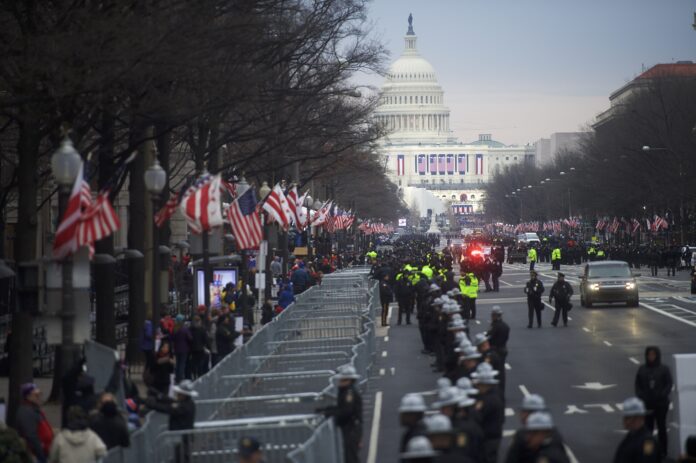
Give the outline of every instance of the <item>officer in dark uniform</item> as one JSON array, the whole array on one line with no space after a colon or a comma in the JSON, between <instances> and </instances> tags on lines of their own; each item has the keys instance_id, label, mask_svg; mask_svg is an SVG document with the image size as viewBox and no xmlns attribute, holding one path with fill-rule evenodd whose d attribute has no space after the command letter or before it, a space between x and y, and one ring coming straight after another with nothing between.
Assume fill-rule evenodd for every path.
<instances>
[{"instance_id":1,"label":"officer in dark uniform","mask_svg":"<svg viewBox=\"0 0 696 463\"><path fill-rule=\"evenodd\" d=\"M565 280L565 275L559 271L557 280L552 287L549 296L549 304L555 299L555 313L551 324L555 327L558 323L560 315L562 314L563 321L563 325L567 327L568 317L568 313L572 306L570 300L573 294L572 286Z\"/></svg>"},{"instance_id":2,"label":"officer in dark uniform","mask_svg":"<svg viewBox=\"0 0 696 463\"><path fill-rule=\"evenodd\" d=\"M414 393L405 395L402 399L398 410L399 414L400 424L406 429L402 436L400 446L400 452L405 452L408 443L413 437L425 435L425 426L423 422L423 418L427 408L423 397L419 394Z\"/></svg>"},{"instance_id":3,"label":"officer in dark uniform","mask_svg":"<svg viewBox=\"0 0 696 463\"><path fill-rule=\"evenodd\" d=\"M498 373L492 367L489 363L485 362L478 365L476 372L471 375L474 383L479 391L479 394L475 408L480 418L480 422L484 435L484 457L481 463L496 463L499 448L502 437L502 433L504 420L504 404L497 387L498 381L496 377Z\"/></svg>"},{"instance_id":4,"label":"officer in dark uniform","mask_svg":"<svg viewBox=\"0 0 696 463\"><path fill-rule=\"evenodd\" d=\"M553 438L555 428L550 414L544 411L538 412L531 413L528 418L524 428L525 434L525 445L529 453L528 459L522 459L516 460L517 462L554 463L569 463L569 459L563 446L556 443Z\"/></svg>"},{"instance_id":5,"label":"officer in dark uniform","mask_svg":"<svg viewBox=\"0 0 696 463\"><path fill-rule=\"evenodd\" d=\"M524 397L519 413L519 417L522 425L521 429L517 430L509 447L505 462L506 463L526 462L533 461L534 450L529 448L527 441L527 425L528 419L534 412L545 412L547 409L544 399L540 396L536 394L530 394ZM548 437L545 446L557 446L562 450L565 455L564 449L563 438L555 428Z\"/></svg>"},{"instance_id":6,"label":"officer in dark uniform","mask_svg":"<svg viewBox=\"0 0 696 463\"><path fill-rule=\"evenodd\" d=\"M475 411L476 399L470 396L478 394L477 390L471 388L471 384L468 379L464 378L465 384L458 382L457 387L459 387L462 393L453 425L455 436L454 441L455 453L476 462L482 461L484 456L484 450L483 445L484 435L480 425L477 420ZM460 384L467 386L463 389Z\"/></svg>"},{"instance_id":7,"label":"officer in dark uniform","mask_svg":"<svg viewBox=\"0 0 696 463\"><path fill-rule=\"evenodd\" d=\"M492 307L491 318L491 323L487 333L491 347L500 357L503 363L505 363L507 355L507 348L506 346L509 338L510 328L508 324L503 319L503 312L500 306L496 305Z\"/></svg>"},{"instance_id":8,"label":"officer in dark uniform","mask_svg":"<svg viewBox=\"0 0 696 463\"><path fill-rule=\"evenodd\" d=\"M322 410L325 416L334 418L336 425L340 428L343 437L344 451L344 463L360 463L359 449L361 445L362 435L362 399L354 383L360 378L353 366L344 366L334 378L337 380L338 392L337 405Z\"/></svg>"},{"instance_id":9,"label":"officer in dark uniform","mask_svg":"<svg viewBox=\"0 0 696 463\"><path fill-rule=\"evenodd\" d=\"M524 291L527 295L528 313L528 318L529 322L527 328L532 328L534 315L536 313L537 325L540 329L541 325L541 311L545 308L541 299L544 289L543 283L537 278L537 273L533 271L530 274L531 278L526 284Z\"/></svg>"},{"instance_id":10,"label":"officer in dark uniform","mask_svg":"<svg viewBox=\"0 0 696 463\"><path fill-rule=\"evenodd\" d=\"M401 325L403 316L405 313L406 323L407 325L411 324L410 318L413 311L415 291L409 279L409 272L403 271L402 273L398 274L396 278L397 280L395 286L395 294L398 304L398 317L397 324Z\"/></svg>"},{"instance_id":11,"label":"officer in dark uniform","mask_svg":"<svg viewBox=\"0 0 696 463\"><path fill-rule=\"evenodd\" d=\"M489 363L496 372L498 372L498 389L504 401L505 393L505 365L498 353L492 349L488 338L485 333L478 333L474 338L473 343L476 345L477 349L482 356L480 361Z\"/></svg>"},{"instance_id":12,"label":"officer in dark uniform","mask_svg":"<svg viewBox=\"0 0 696 463\"><path fill-rule=\"evenodd\" d=\"M623 407L623 421L624 427L628 432L617 448L613 461L615 463L659 463L661 460L658 444L655 439L645 426L645 420L646 410L643 402L635 397L624 400Z\"/></svg>"}]
</instances>

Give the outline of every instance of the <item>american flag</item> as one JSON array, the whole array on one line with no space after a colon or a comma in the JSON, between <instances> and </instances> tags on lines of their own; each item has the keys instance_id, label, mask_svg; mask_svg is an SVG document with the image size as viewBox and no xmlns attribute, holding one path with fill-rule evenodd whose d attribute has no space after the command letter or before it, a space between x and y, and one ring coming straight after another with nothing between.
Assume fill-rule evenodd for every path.
<instances>
[{"instance_id":1,"label":"american flag","mask_svg":"<svg viewBox=\"0 0 696 463\"><path fill-rule=\"evenodd\" d=\"M632 228L631 233L633 234L637 233L640 229L641 225L639 221L637 219L633 218L631 224Z\"/></svg>"},{"instance_id":2,"label":"american flag","mask_svg":"<svg viewBox=\"0 0 696 463\"><path fill-rule=\"evenodd\" d=\"M458 169L458 173L463 175L467 173L467 155L463 154L459 154L458 157L458 163L457 161Z\"/></svg>"},{"instance_id":3,"label":"american flag","mask_svg":"<svg viewBox=\"0 0 696 463\"><path fill-rule=\"evenodd\" d=\"M328 210L327 216L323 225L323 227L328 233L332 233L336 231L336 214L335 210L336 210L335 206L331 206Z\"/></svg>"},{"instance_id":4,"label":"american flag","mask_svg":"<svg viewBox=\"0 0 696 463\"><path fill-rule=\"evenodd\" d=\"M220 193L221 181L220 175L212 176L206 172L193 183L187 190L182 198L180 209L192 231L198 234L204 231L208 231L223 224L223 219L221 209Z\"/></svg>"},{"instance_id":5,"label":"american flag","mask_svg":"<svg viewBox=\"0 0 696 463\"><path fill-rule=\"evenodd\" d=\"M397 176L401 176L405 175L405 155L401 154L400 154L398 155L397 156Z\"/></svg>"},{"instance_id":6,"label":"american flag","mask_svg":"<svg viewBox=\"0 0 696 463\"><path fill-rule=\"evenodd\" d=\"M446 157L447 173L450 175L454 174L455 164L454 159L454 155L450 154L449 153Z\"/></svg>"},{"instance_id":7,"label":"american flag","mask_svg":"<svg viewBox=\"0 0 696 463\"><path fill-rule=\"evenodd\" d=\"M276 221L279 225L285 229L288 229L291 221L292 213L288 205L287 199L281 188L279 182L273 188L265 200L262 207L264 211L266 211L272 219Z\"/></svg>"},{"instance_id":8,"label":"american flag","mask_svg":"<svg viewBox=\"0 0 696 463\"><path fill-rule=\"evenodd\" d=\"M417 155L417 160L418 172L421 176L426 174L426 156L422 154Z\"/></svg>"},{"instance_id":9,"label":"american flag","mask_svg":"<svg viewBox=\"0 0 696 463\"><path fill-rule=\"evenodd\" d=\"M446 157L444 154L440 154L439 156L438 154L438 170L439 174L444 175L446 172Z\"/></svg>"},{"instance_id":10,"label":"american flag","mask_svg":"<svg viewBox=\"0 0 696 463\"><path fill-rule=\"evenodd\" d=\"M253 188L248 188L245 192L232 202L227 212L229 222L231 226L238 250L253 249L257 249L263 238L263 232L261 218L257 208L257 200Z\"/></svg>"},{"instance_id":11,"label":"american flag","mask_svg":"<svg viewBox=\"0 0 696 463\"><path fill-rule=\"evenodd\" d=\"M105 190L100 193L97 198L83 213L80 218L77 233L77 241L78 247L83 246L92 246L95 242L111 235L120 228L120 220L109 200L109 190Z\"/></svg>"},{"instance_id":12,"label":"american flag","mask_svg":"<svg viewBox=\"0 0 696 463\"><path fill-rule=\"evenodd\" d=\"M429 168L431 175L436 175L437 173L437 155L431 153L429 163Z\"/></svg>"},{"instance_id":13,"label":"american flag","mask_svg":"<svg viewBox=\"0 0 696 463\"><path fill-rule=\"evenodd\" d=\"M53 245L53 256L57 259L62 259L76 252L80 246L78 243L78 230L80 219L84 210L92 204L90 187L84 179L83 168L83 164L81 164L77 175L65 210L61 221L58 226Z\"/></svg>"}]
</instances>

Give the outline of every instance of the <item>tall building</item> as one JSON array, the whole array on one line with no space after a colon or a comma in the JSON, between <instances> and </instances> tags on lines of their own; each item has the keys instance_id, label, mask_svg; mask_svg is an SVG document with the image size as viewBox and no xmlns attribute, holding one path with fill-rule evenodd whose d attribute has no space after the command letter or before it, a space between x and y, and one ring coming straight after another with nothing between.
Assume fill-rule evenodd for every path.
<instances>
[{"instance_id":1,"label":"tall building","mask_svg":"<svg viewBox=\"0 0 696 463\"><path fill-rule=\"evenodd\" d=\"M573 151L578 149L584 139L588 134L588 132L557 132L550 135L550 138L540 138L535 144L535 161L537 165L544 165L552 163L555 158L563 151Z\"/></svg>"},{"instance_id":2,"label":"tall building","mask_svg":"<svg viewBox=\"0 0 696 463\"><path fill-rule=\"evenodd\" d=\"M493 139L492 134L480 134L478 140L467 142L459 142L450 129L450 109L445 105L444 92L437 80L436 72L431 64L419 54L411 15L409 23L403 54L390 66L380 94L380 102L374 116L389 132L380 143L389 179L399 187L408 201L408 197L413 195L413 189L426 190L443 208L447 207L456 215L464 216L482 212L485 195L484 186L496 171L506 165L524 162L534 162L535 150L533 146L508 146ZM425 215L425 206L419 204L421 215Z\"/></svg>"}]
</instances>

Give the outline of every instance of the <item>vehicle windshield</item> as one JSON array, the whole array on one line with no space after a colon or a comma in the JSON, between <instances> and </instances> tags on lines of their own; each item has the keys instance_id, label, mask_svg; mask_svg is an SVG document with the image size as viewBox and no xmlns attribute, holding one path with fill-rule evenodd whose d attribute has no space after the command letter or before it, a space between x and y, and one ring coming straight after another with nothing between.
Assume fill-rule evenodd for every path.
<instances>
[{"instance_id":1,"label":"vehicle windshield","mask_svg":"<svg viewBox=\"0 0 696 463\"><path fill-rule=\"evenodd\" d=\"M631 277L631 273L629 267L626 265L600 265L602 266L590 267L589 270L589 278L610 278L617 277L622 278Z\"/></svg>"}]
</instances>

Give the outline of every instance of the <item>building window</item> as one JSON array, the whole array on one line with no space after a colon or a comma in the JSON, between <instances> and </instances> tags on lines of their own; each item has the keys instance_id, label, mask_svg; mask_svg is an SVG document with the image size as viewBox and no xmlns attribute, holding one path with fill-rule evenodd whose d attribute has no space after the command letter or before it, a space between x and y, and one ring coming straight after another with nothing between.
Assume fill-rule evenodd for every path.
<instances>
[{"instance_id":1,"label":"building window","mask_svg":"<svg viewBox=\"0 0 696 463\"><path fill-rule=\"evenodd\" d=\"M509 161L509 156L506 156L505 159L507 161Z\"/></svg>"},{"instance_id":2,"label":"building window","mask_svg":"<svg viewBox=\"0 0 696 463\"><path fill-rule=\"evenodd\" d=\"M399 186L402 186L402 180L399 180L398 183Z\"/></svg>"},{"instance_id":3,"label":"building window","mask_svg":"<svg viewBox=\"0 0 696 463\"><path fill-rule=\"evenodd\" d=\"M470 196L471 200L475 200L476 196L475 198L475 195L472 195Z\"/></svg>"},{"instance_id":4,"label":"building window","mask_svg":"<svg viewBox=\"0 0 696 463\"><path fill-rule=\"evenodd\" d=\"M517 160L517 156L516 156L512 159L516 161Z\"/></svg>"},{"instance_id":5,"label":"building window","mask_svg":"<svg viewBox=\"0 0 696 463\"><path fill-rule=\"evenodd\" d=\"M460 201L464 202L467 201L467 195L465 194L461 194L460 197Z\"/></svg>"},{"instance_id":6,"label":"building window","mask_svg":"<svg viewBox=\"0 0 696 463\"><path fill-rule=\"evenodd\" d=\"M409 99L410 104L413 104L413 96L410 96Z\"/></svg>"}]
</instances>

